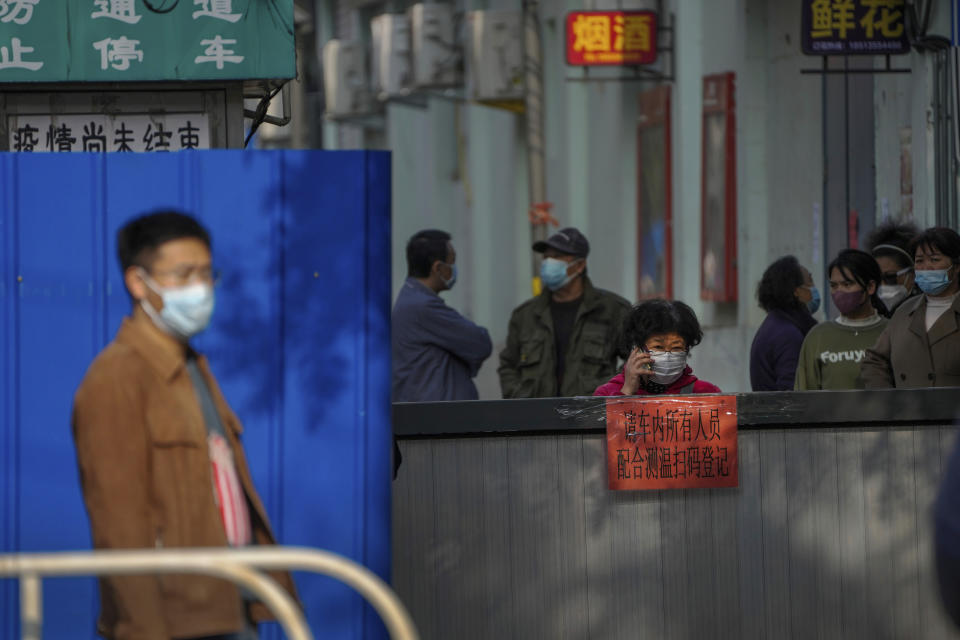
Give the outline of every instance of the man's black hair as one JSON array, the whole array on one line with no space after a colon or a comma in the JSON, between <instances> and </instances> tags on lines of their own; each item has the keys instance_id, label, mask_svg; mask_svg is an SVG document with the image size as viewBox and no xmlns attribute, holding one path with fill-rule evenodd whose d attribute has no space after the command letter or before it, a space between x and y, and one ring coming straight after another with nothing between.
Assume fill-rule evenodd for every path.
<instances>
[{"instance_id":1,"label":"man's black hair","mask_svg":"<svg viewBox=\"0 0 960 640\"><path fill-rule=\"evenodd\" d=\"M148 270L151 268L155 252L163 244L170 241L186 238L196 238L205 244L207 248L211 249L211 240L208 231L193 217L176 210L159 210L144 215L127 222L117 233L117 252L121 268L124 273L130 266L139 266Z\"/></svg>"},{"instance_id":2,"label":"man's black hair","mask_svg":"<svg viewBox=\"0 0 960 640\"><path fill-rule=\"evenodd\" d=\"M407 243L406 252L408 271L408 277L425 278L429 276L433 264L437 261L446 262L448 255L448 244L451 238L450 234L441 230L427 229L414 234Z\"/></svg>"},{"instance_id":3,"label":"man's black hair","mask_svg":"<svg viewBox=\"0 0 960 640\"><path fill-rule=\"evenodd\" d=\"M875 229L869 236L867 245L870 249L871 254L875 257L888 257L894 260L901 269L913 266L913 260L908 248L912 239L920 232L913 223L905 223L893 221L888 221ZM898 250L891 247L895 247L903 251Z\"/></svg>"},{"instance_id":4,"label":"man's black hair","mask_svg":"<svg viewBox=\"0 0 960 640\"><path fill-rule=\"evenodd\" d=\"M789 255L779 258L766 268L758 285L756 294L760 307L769 312L774 310L791 311L801 308L805 305L794 295L795 290L804 284L804 276L802 268L795 256Z\"/></svg>"},{"instance_id":5,"label":"man's black hair","mask_svg":"<svg viewBox=\"0 0 960 640\"><path fill-rule=\"evenodd\" d=\"M869 253L856 249L843 249L827 267L827 274L829 278L834 269L839 270L842 277L850 277L865 290L872 281L877 287L871 297L874 308L882 315L889 317L890 313L878 295L879 287L882 282L882 272L877 262Z\"/></svg>"},{"instance_id":6,"label":"man's black hair","mask_svg":"<svg viewBox=\"0 0 960 640\"><path fill-rule=\"evenodd\" d=\"M960 235L952 229L945 227L934 227L925 230L916 236L910 243L908 250L911 255L915 255L918 248L926 248L933 249L949 258L955 263L960 263Z\"/></svg>"},{"instance_id":7,"label":"man's black hair","mask_svg":"<svg viewBox=\"0 0 960 640\"><path fill-rule=\"evenodd\" d=\"M653 299L636 304L625 318L620 334L619 347L619 355L625 360L635 347L643 347L650 336L676 332L684 339L688 350L699 344L703 336L702 330L694 311L686 304L677 300Z\"/></svg>"}]
</instances>

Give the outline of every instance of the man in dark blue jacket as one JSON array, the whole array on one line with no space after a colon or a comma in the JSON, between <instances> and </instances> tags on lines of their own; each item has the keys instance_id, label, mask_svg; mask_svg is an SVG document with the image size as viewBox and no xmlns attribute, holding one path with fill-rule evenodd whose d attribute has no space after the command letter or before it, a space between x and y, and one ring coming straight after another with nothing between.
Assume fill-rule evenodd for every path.
<instances>
[{"instance_id":1,"label":"man in dark blue jacket","mask_svg":"<svg viewBox=\"0 0 960 640\"><path fill-rule=\"evenodd\" d=\"M457 276L456 255L448 233L436 230L427 230L416 233L409 241L406 250L408 276L397 298L392 314L393 402L405 402L477 399L478 395L473 379L492 351L492 344L487 330L475 324L445 304L438 294L453 287Z\"/></svg>"}]
</instances>

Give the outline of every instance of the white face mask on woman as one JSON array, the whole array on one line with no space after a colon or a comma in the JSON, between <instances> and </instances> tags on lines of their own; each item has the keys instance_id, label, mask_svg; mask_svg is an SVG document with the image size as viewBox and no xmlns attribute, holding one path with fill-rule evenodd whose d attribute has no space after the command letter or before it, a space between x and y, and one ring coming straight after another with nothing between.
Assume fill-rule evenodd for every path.
<instances>
[{"instance_id":1,"label":"white face mask on woman","mask_svg":"<svg viewBox=\"0 0 960 640\"><path fill-rule=\"evenodd\" d=\"M889 310L891 310L907 297L909 292L904 285L897 284L895 285L881 284L878 289L877 295Z\"/></svg>"},{"instance_id":2,"label":"white face mask on woman","mask_svg":"<svg viewBox=\"0 0 960 640\"><path fill-rule=\"evenodd\" d=\"M650 351L649 354L653 360L653 368L654 374L651 378L653 382L663 385L669 385L678 379L686 368L688 352L674 352Z\"/></svg>"}]
</instances>

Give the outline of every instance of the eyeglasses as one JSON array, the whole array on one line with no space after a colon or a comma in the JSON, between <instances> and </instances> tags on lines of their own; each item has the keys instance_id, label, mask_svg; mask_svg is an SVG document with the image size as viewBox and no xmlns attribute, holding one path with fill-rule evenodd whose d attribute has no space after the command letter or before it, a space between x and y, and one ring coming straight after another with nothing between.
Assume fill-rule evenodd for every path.
<instances>
[{"instance_id":1,"label":"eyeglasses","mask_svg":"<svg viewBox=\"0 0 960 640\"><path fill-rule=\"evenodd\" d=\"M914 268L908 267L895 272L882 273L881 280L882 284L891 285L897 285L900 277L907 273L911 272Z\"/></svg>"},{"instance_id":2,"label":"eyeglasses","mask_svg":"<svg viewBox=\"0 0 960 640\"><path fill-rule=\"evenodd\" d=\"M212 284L215 286L219 283L221 275L220 271L209 267L197 267L190 265L184 265L173 269L162 271L154 271L151 275L162 278L181 284L190 284L194 282L204 282Z\"/></svg>"}]
</instances>

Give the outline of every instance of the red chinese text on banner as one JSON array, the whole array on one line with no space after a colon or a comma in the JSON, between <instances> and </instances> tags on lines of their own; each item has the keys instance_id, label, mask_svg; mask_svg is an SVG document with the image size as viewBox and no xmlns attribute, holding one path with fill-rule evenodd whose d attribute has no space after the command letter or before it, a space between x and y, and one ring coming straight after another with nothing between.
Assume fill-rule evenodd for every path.
<instances>
[{"instance_id":1,"label":"red chinese text on banner","mask_svg":"<svg viewBox=\"0 0 960 640\"><path fill-rule=\"evenodd\" d=\"M607 430L607 454L609 487L614 490L645 490L738 487L737 446L737 416L735 396L689 396L662 398L608 398L606 406Z\"/></svg>"}]
</instances>

